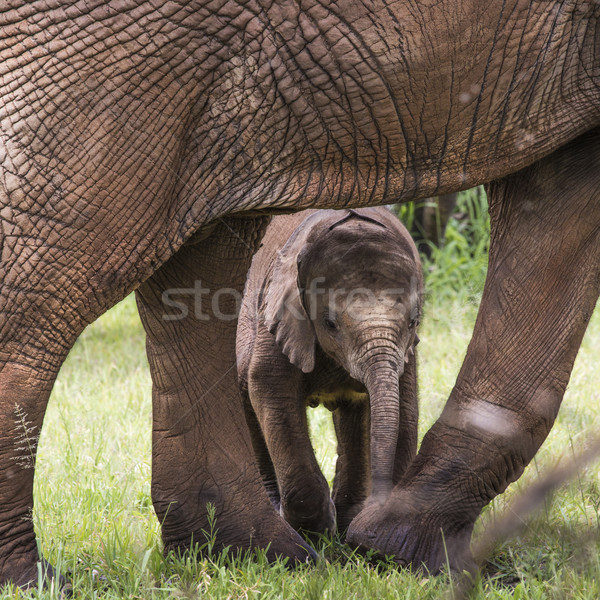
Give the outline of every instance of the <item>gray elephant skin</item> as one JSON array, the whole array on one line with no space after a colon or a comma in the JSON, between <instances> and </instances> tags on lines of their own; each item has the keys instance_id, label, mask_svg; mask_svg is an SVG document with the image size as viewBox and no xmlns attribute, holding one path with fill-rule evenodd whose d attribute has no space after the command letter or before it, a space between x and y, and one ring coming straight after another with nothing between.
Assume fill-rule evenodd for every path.
<instances>
[{"instance_id":1,"label":"gray elephant skin","mask_svg":"<svg viewBox=\"0 0 600 600\"><path fill-rule=\"evenodd\" d=\"M185 549L209 527L206 503L213 503L219 530L214 548L269 548L268 554L302 562L315 554L270 503L257 467L237 381L235 362L236 321L214 313L235 314L235 299L221 290L242 292L247 271L270 215L312 208L344 209L424 198L487 184L491 217L489 272L473 337L451 396L400 482L376 510L367 504L348 527L350 543L394 555L399 564L427 565L432 572L447 563L458 569L468 560L471 530L482 508L521 474L551 429L600 288L600 3L588 0L485 2L481 0L398 1L192 0L164 3L141 0L6 0L0 7L0 580L24 585L37 579L38 551L31 517L34 469L23 469L15 410L29 421L33 457L52 385L65 357L84 327L135 289L153 378L152 496L166 549ZM210 291L185 294L177 311L167 301L173 289Z\"/></svg>"},{"instance_id":2,"label":"gray elephant skin","mask_svg":"<svg viewBox=\"0 0 600 600\"><path fill-rule=\"evenodd\" d=\"M383 502L416 454L418 415L415 345L418 341L417 330L421 311L422 275L417 249L404 225L384 207L353 210L306 211L272 219L249 271L238 323L237 344L238 375L259 468L271 500L294 529L320 533L333 532L336 526L344 532L369 497L369 502ZM329 487L318 466L309 436L305 407L321 404L332 410L338 446L332 505Z\"/></svg>"}]
</instances>

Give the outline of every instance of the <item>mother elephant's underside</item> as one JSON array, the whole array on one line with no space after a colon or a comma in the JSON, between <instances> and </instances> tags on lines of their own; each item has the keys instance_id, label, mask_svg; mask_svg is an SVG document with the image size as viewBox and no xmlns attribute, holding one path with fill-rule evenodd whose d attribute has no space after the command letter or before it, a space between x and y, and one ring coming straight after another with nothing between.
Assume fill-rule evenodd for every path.
<instances>
[{"instance_id":1,"label":"mother elephant's underside","mask_svg":"<svg viewBox=\"0 0 600 600\"><path fill-rule=\"evenodd\" d=\"M197 0L163 3L126 0L103 2L9 0L0 6L0 311L0 580L24 584L37 577L37 551L31 519L33 469L24 455L15 415L23 413L38 434L50 390L62 361L85 326L135 288L146 332L153 379L153 499L166 547L184 547L208 527L206 503L217 506L218 545L269 546L269 553L303 560L313 552L272 509L255 466L235 378L235 325L222 288L239 290L270 213L312 207L336 208L408 200L487 183L492 223L489 274L474 335L458 380L440 419L427 434L411 469L383 506L369 506L356 517L349 530L350 542L396 555L401 564L422 562L435 570L445 561L441 530L454 567L465 563L471 529L482 507L520 474L551 428L600 285L600 4L593 0L487 2L476 0L409 1ZM173 308L163 302L173 288L192 291L178 300L179 318L164 318Z\"/></svg>"}]
</instances>

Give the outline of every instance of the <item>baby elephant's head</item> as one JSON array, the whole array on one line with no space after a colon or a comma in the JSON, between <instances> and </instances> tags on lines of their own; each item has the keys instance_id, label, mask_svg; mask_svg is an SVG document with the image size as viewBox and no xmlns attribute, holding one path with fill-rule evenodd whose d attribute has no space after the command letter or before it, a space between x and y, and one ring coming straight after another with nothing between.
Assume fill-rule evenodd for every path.
<instances>
[{"instance_id":1,"label":"baby elephant's head","mask_svg":"<svg viewBox=\"0 0 600 600\"><path fill-rule=\"evenodd\" d=\"M420 266L412 251L412 241L404 236L402 229L356 218L352 218L309 238L298 256L298 286L301 304L307 318L307 343L317 344L353 377L370 387L385 366L386 376L399 378L417 340L416 329L419 321L421 287Z\"/></svg>"},{"instance_id":2,"label":"baby elephant's head","mask_svg":"<svg viewBox=\"0 0 600 600\"><path fill-rule=\"evenodd\" d=\"M308 217L294 233L280 252L266 297L265 319L283 351L294 365L308 373L314 369L316 343L353 377L367 385L377 364L385 359L399 377L417 342L416 329L419 321L422 286L421 268L415 246L407 231L395 217L382 209L363 209L359 211L320 211Z\"/></svg>"}]
</instances>

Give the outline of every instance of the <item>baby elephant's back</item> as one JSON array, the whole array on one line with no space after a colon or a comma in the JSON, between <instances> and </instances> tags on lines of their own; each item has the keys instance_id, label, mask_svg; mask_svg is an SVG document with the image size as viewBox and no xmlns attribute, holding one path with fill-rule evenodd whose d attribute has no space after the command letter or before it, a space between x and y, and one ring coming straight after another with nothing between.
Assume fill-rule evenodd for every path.
<instances>
[{"instance_id":1,"label":"baby elephant's back","mask_svg":"<svg viewBox=\"0 0 600 600\"><path fill-rule=\"evenodd\" d=\"M419 261L418 252L409 232L399 219L385 206L354 209L328 210L317 210L311 209L288 215L280 215L273 218L266 231L259 250L255 254L250 272L255 274L264 273L272 264L279 251L293 243L294 238L307 237L309 232L314 236L324 235L332 229L353 218L380 223L391 230L395 230L403 240L407 247L411 248L415 262Z\"/></svg>"}]
</instances>

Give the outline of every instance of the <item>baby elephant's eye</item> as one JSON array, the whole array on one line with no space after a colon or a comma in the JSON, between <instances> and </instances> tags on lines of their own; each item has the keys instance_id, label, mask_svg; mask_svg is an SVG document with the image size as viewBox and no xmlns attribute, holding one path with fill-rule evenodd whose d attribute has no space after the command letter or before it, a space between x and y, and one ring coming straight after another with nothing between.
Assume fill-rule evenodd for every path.
<instances>
[{"instance_id":1,"label":"baby elephant's eye","mask_svg":"<svg viewBox=\"0 0 600 600\"><path fill-rule=\"evenodd\" d=\"M334 321L327 317L325 317L324 320L324 324L327 329L331 331L333 331L337 330L337 325Z\"/></svg>"},{"instance_id":2,"label":"baby elephant's eye","mask_svg":"<svg viewBox=\"0 0 600 600\"><path fill-rule=\"evenodd\" d=\"M409 324L409 328L415 328L417 325L417 321L416 319L412 319Z\"/></svg>"}]
</instances>

